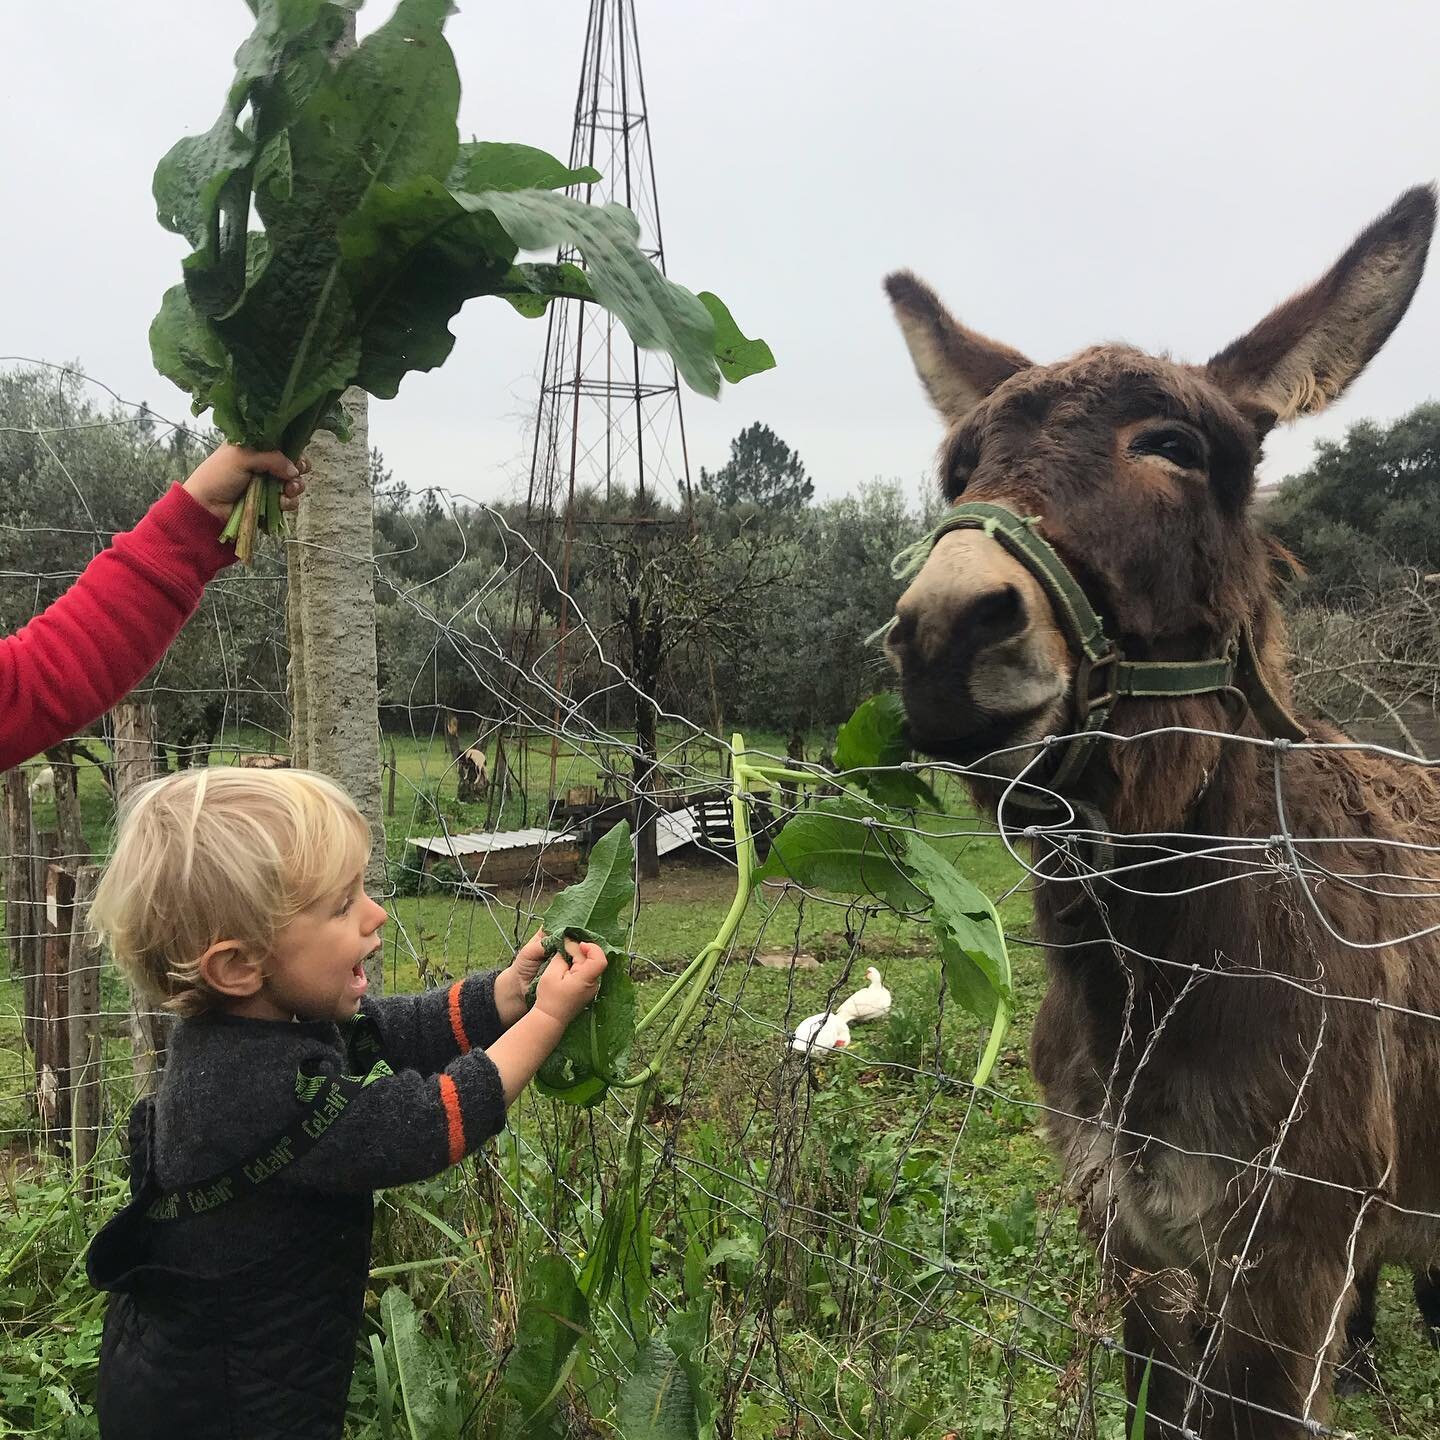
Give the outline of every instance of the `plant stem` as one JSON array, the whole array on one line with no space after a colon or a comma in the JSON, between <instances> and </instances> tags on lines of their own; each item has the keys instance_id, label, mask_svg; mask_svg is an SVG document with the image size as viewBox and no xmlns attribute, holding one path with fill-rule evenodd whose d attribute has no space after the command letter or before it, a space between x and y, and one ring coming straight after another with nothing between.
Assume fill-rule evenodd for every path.
<instances>
[{"instance_id":1,"label":"plant stem","mask_svg":"<svg viewBox=\"0 0 1440 1440\"><path fill-rule=\"evenodd\" d=\"M250 565L253 560L258 513L263 493L264 478L255 474L251 479L240 507L240 518L235 537L236 558L239 563Z\"/></svg>"},{"instance_id":2,"label":"plant stem","mask_svg":"<svg viewBox=\"0 0 1440 1440\"><path fill-rule=\"evenodd\" d=\"M990 918L995 926L1004 960L1003 988L997 997L997 1007L988 1041L972 1081L973 1086L982 1087L988 1080L998 1057L1001 1045L1008 1029L1012 1011L1010 966L1004 931L998 912L989 897L984 897Z\"/></svg>"},{"instance_id":3,"label":"plant stem","mask_svg":"<svg viewBox=\"0 0 1440 1440\"><path fill-rule=\"evenodd\" d=\"M755 851L750 831L746 784L758 775L745 761L744 735L737 733L732 736L732 767L731 806L737 865L736 894L714 940L704 947L656 1005L635 1025L635 1034L644 1031L671 1003L688 982L690 992L659 1043L657 1050L642 1070L620 1082L610 1082L620 1088L633 1088L655 1076L699 1002L714 972L739 927L749 903Z\"/></svg>"}]
</instances>

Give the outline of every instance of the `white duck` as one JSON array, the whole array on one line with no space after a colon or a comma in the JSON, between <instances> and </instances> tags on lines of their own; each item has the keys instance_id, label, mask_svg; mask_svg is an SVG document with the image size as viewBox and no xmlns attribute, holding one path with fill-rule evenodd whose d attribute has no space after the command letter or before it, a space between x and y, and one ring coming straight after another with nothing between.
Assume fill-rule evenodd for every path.
<instances>
[{"instance_id":1,"label":"white duck","mask_svg":"<svg viewBox=\"0 0 1440 1440\"><path fill-rule=\"evenodd\" d=\"M892 1008L892 993L883 985L879 970L873 966L866 969L867 986L846 999L838 1008L836 1014L847 1022L862 1022L884 1018Z\"/></svg>"},{"instance_id":2,"label":"white duck","mask_svg":"<svg viewBox=\"0 0 1440 1440\"><path fill-rule=\"evenodd\" d=\"M828 1012L807 1017L798 1023L790 1040L790 1048L811 1057L818 1052L837 1051L848 1047L850 1040L849 1025L840 1015Z\"/></svg>"}]
</instances>

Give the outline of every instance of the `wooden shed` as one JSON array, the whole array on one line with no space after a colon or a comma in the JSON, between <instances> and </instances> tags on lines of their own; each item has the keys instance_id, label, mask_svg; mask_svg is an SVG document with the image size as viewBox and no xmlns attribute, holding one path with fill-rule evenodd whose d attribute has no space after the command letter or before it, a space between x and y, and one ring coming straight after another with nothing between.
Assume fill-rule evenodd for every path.
<instances>
[{"instance_id":1,"label":"wooden shed","mask_svg":"<svg viewBox=\"0 0 1440 1440\"><path fill-rule=\"evenodd\" d=\"M470 881L487 886L519 886L537 879L564 882L576 879L581 859L579 836L573 831L533 827L516 831L459 833L435 837L415 837L408 842L419 852L421 876L429 875L436 861L453 861Z\"/></svg>"}]
</instances>

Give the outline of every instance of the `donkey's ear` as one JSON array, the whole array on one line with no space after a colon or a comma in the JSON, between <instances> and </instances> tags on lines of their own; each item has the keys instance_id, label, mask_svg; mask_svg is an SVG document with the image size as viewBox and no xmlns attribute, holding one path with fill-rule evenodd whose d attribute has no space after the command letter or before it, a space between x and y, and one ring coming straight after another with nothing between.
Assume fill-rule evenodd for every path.
<instances>
[{"instance_id":1,"label":"donkey's ear","mask_svg":"<svg viewBox=\"0 0 1440 1440\"><path fill-rule=\"evenodd\" d=\"M1427 185L1407 191L1389 210L1366 229L1322 279L1279 306L1255 328L1209 360L1207 370L1254 419L1262 434L1274 424L1317 413L1339 396L1380 349L1406 311L1422 274L1436 215L1436 188Z\"/></svg>"},{"instance_id":2,"label":"donkey's ear","mask_svg":"<svg viewBox=\"0 0 1440 1440\"><path fill-rule=\"evenodd\" d=\"M956 323L931 290L908 271L890 275L884 283L920 378L941 415L952 424L961 420L987 395L1009 377L1032 363L1019 353Z\"/></svg>"}]
</instances>

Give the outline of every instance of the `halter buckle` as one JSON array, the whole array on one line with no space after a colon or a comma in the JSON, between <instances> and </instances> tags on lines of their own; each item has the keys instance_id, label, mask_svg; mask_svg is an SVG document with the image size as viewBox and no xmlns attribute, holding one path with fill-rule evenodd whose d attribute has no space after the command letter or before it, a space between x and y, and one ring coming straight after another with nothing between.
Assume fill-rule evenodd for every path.
<instances>
[{"instance_id":1,"label":"halter buckle","mask_svg":"<svg viewBox=\"0 0 1440 1440\"><path fill-rule=\"evenodd\" d=\"M1118 697L1115 687L1116 668L1120 659L1119 651L1113 647L1097 658L1083 657L1077 666L1074 685L1075 708L1078 718L1084 723L1095 711L1113 706ZM1101 676L1104 689L1097 694L1094 689L1097 675Z\"/></svg>"}]
</instances>

